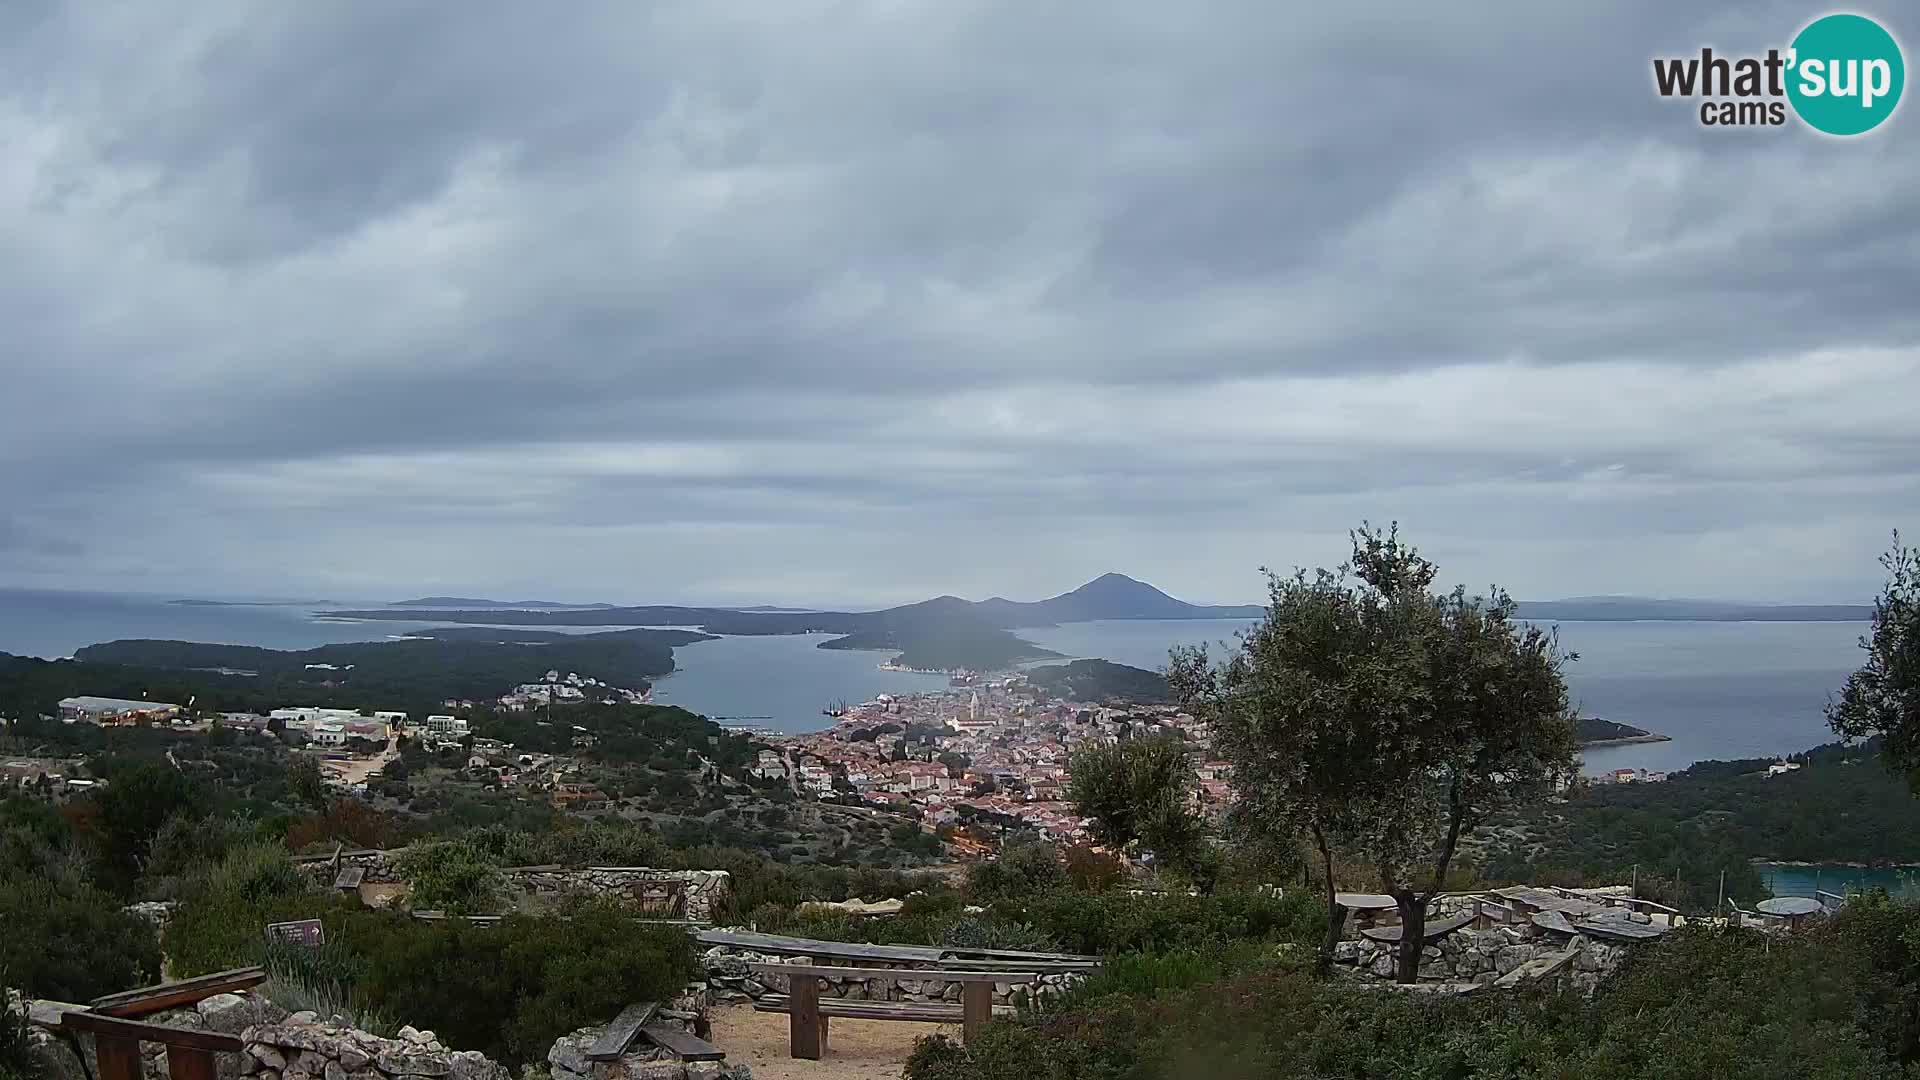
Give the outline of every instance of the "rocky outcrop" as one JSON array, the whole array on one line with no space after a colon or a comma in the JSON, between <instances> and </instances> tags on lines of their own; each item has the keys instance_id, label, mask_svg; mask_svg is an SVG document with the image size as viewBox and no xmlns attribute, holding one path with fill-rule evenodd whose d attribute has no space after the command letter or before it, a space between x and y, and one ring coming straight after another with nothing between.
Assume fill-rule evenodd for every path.
<instances>
[{"instance_id":1,"label":"rocky outcrop","mask_svg":"<svg viewBox=\"0 0 1920 1080\"><path fill-rule=\"evenodd\" d=\"M143 918L153 926L156 934L163 934L179 905L179 901L151 901L132 904L122 909L127 913Z\"/></svg>"},{"instance_id":2,"label":"rocky outcrop","mask_svg":"<svg viewBox=\"0 0 1920 1080\"><path fill-rule=\"evenodd\" d=\"M767 994L788 994L788 979L778 974L753 972L751 963L814 964L814 959L756 952L718 944L701 955L712 1001L718 1005L753 1001ZM901 964L897 965L902 977L881 979L825 979L822 984L822 996L853 1000L940 1002L960 1002L963 984L945 979L930 965ZM1040 999L1057 996L1085 976L1076 973L1044 974L1038 984L994 983L995 1004L1012 1004L1030 997ZM924 977L914 977L918 971L925 971Z\"/></svg>"}]
</instances>

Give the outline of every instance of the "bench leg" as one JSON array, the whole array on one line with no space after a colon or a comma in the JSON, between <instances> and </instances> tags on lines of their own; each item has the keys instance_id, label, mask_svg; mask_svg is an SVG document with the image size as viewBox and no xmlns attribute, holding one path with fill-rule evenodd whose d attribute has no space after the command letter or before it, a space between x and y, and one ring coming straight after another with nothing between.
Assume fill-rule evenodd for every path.
<instances>
[{"instance_id":1,"label":"bench leg","mask_svg":"<svg viewBox=\"0 0 1920 1080\"><path fill-rule=\"evenodd\" d=\"M962 997L963 1007L963 1035L966 1042L972 1042L979 1031L992 1017L992 997L994 984L989 982L968 982L963 985Z\"/></svg>"},{"instance_id":2,"label":"bench leg","mask_svg":"<svg viewBox=\"0 0 1920 1080\"><path fill-rule=\"evenodd\" d=\"M217 1070L213 1051L169 1045L166 1051L170 1080L216 1080Z\"/></svg>"},{"instance_id":3,"label":"bench leg","mask_svg":"<svg viewBox=\"0 0 1920 1080\"><path fill-rule=\"evenodd\" d=\"M823 1054L829 1049L829 1037L830 1017L823 1013L819 1017L818 1027L819 1035L818 1045Z\"/></svg>"},{"instance_id":4,"label":"bench leg","mask_svg":"<svg viewBox=\"0 0 1920 1080\"><path fill-rule=\"evenodd\" d=\"M790 1016L790 1057L798 1059L819 1060L824 1049L825 1021L819 1011L819 980L811 976L792 976L790 980L789 1012Z\"/></svg>"},{"instance_id":5,"label":"bench leg","mask_svg":"<svg viewBox=\"0 0 1920 1080\"><path fill-rule=\"evenodd\" d=\"M143 1080L143 1065L137 1040L97 1035L95 1041L97 1069L100 1080Z\"/></svg>"}]
</instances>

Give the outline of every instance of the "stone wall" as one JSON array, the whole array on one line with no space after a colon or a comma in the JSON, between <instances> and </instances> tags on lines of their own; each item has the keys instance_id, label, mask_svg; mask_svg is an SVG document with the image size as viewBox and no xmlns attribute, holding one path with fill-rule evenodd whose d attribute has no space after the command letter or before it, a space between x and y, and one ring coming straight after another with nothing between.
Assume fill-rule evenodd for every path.
<instances>
[{"instance_id":1,"label":"stone wall","mask_svg":"<svg viewBox=\"0 0 1920 1080\"><path fill-rule=\"evenodd\" d=\"M240 1034L247 1043L246 1057L252 1067L244 1074L256 1080L397 1080L416 1077L431 1080L511 1080L508 1069L477 1051L453 1051L441 1044L433 1032L401 1027L398 1038L388 1039L335 1022L321 1022L311 1013L297 1013L279 1022L250 1026Z\"/></svg>"},{"instance_id":2,"label":"stone wall","mask_svg":"<svg viewBox=\"0 0 1920 1080\"><path fill-rule=\"evenodd\" d=\"M244 1040L245 1050L214 1055L219 1080L496 1080L512 1080L507 1069L476 1051L453 1051L441 1044L432 1033L403 1027L398 1038L388 1039L353 1028L337 1018L326 1023L310 1012L290 1014L258 995L229 993L210 996L190 1006L142 1016L142 1022L230 1034ZM83 1059L76 1057L71 1042L37 1026L29 1036L50 1080L79 1080L98 1075L90 1036L77 1039ZM165 1044L141 1041L144 1075L150 1080L164 1080L170 1075Z\"/></svg>"},{"instance_id":3,"label":"stone wall","mask_svg":"<svg viewBox=\"0 0 1920 1080\"><path fill-rule=\"evenodd\" d=\"M763 954L722 944L708 949L701 957L710 988L709 997L716 1004L733 1004L756 1000L765 995L789 993L789 979L776 973L755 973L749 965L760 962L812 965L815 959L774 954ZM928 971L926 978L878 979L825 979L821 996L855 1000L945 1002L960 1002L964 984L940 978L937 971ZM1077 973L1044 974L1038 984L995 983L993 996L996 1004L1011 1004L1029 994L1041 999L1058 995L1085 977ZM933 966L902 963L898 965L904 977ZM823 966L852 966L822 961Z\"/></svg>"},{"instance_id":4,"label":"stone wall","mask_svg":"<svg viewBox=\"0 0 1920 1080\"><path fill-rule=\"evenodd\" d=\"M573 868L549 865L506 868L501 872L509 888L534 898L553 898L565 895L613 896L645 903L660 901L670 894L685 898L678 916L698 922L709 922L730 891L730 875L725 870L676 870L640 867L595 867ZM339 865L361 867L366 884L405 883L398 866L406 851L363 850L342 852ZM335 870L331 857L306 857L297 864L323 886L331 885Z\"/></svg>"},{"instance_id":5,"label":"stone wall","mask_svg":"<svg viewBox=\"0 0 1920 1080\"><path fill-rule=\"evenodd\" d=\"M684 903L678 917L710 924L715 910L730 892L730 874L723 870L672 870L638 867L603 867L569 868L554 866L509 868L503 872L510 886L536 898L570 895L616 896L648 903L676 894Z\"/></svg>"},{"instance_id":6,"label":"stone wall","mask_svg":"<svg viewBox=\"0 0 1920 1080\"><path fill-rule=\"evenodd\" d=\"M215 994L193 1005L141 1017L143 1022L231 1034L245 1041L245 1050L215 1054L219 1080L513 1080L508 1069L477 1051L452 1051L431 1032L403 1026L396 1038L386 1038L352 1027L339 1017L325 1022L312 1012L290 1013L257 994ZM589 1065L583 1056L604 1027L584 1028L556 1041L548 1059L555 1061L554 1080L752 1080L744 1064L733 1069L672 1061L669 1053L648 1045L618 1063ZM91 1036L80 1036L78 1057L69 1041L38 1025L29 1028L29 1046L43 1065L45 1080L90 1080L97 1075ZM696 981L662 1006L651 1021L707 1037L707 985ZM164 1044L142 1041L141 1049L146 1080L165 1080L170 1076ZM5 991L15 1011L51 1019L72 1006L47 1003L40 1009L14 991Z\"/></svg>"},{"instance_id":7,"label":"stone wall","mask_svg":"<svg viewBox=\"0 0 1920 1080\"><path fill-rule=\"evenodd\" d=\"M1573 949L1577 951L1567 976L1575 986L1589 991L1619 964L1627 947L1582 936L1553 935L1526 927L1500 927L1484 930L1462 929L1424 947L1419 973L1421 981L1491 984L1533 961ZM1336 947L1335 960L1352 975L1369 980L1391 981L1394 976L1398 944L1362 938L1341 941Z\"/></svg>"}]
</instances>

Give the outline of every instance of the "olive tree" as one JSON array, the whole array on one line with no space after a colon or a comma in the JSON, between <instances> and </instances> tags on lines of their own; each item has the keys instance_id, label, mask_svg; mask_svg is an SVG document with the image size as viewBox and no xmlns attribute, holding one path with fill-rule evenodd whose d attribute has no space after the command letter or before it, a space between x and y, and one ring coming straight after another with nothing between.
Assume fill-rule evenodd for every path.
<instances>
[{"instance_id":1,"label":"olive tree","mask_svg":"<svg viewBox=\"0 0 1920 1080\"><path fill-rule=\"evenodd\" d=\"M1207 892L1214 868L1202 821L1191 805L1195 796L1194 774L1185 745L1175 737L1163 736L1122 741L1112 746L1097 746L1077 752L1070 758L1068 797L1078 813L1091 819L1095 840L1121 850L1136 843L1154 853L1156 865L1166 865L1187 877Z\"/></svg>"},{"instance_id":2,"label":"olive tree","mask_svg":"<svg viewBox=\"0 0 1920 1080\"><path fill-rule=\"evenodd\" d=\"M1883 752L1889 765L1906 773L1911 787L1920 790L1920 550L1902 547L1897 531L1890 550L1880 559L1889 579L1875 602L1870 634L1861 638L1860 643L1868 661L1848 678L1839 698L1826 708L1830 725L1840 735L1853 738L1880 736L1884 740Z\"/></svg>"},{"instance_id":3,"label":"olive tree","mask_svg":"<svg viewBox=\"0 0 1920 1080\"><path fill-rule=\"evenodd\" d=\"M1352 534L1352 559L1337 570L1269 576L1269 607L1264 621L1242 634L1237 650L1216 666L1202 649L1175 650L1168 674L1180 697L1212 722L1220 755L1230 764L1240 819L1281 842L1304 833L1321 858L1329 920L1323 963L1341 932L1333 869L1336 851L1364 860L1396 903L1403 928L1396 972L1401 982L1416 979L1428 906L1445 879L1463 837L1493 813L1546 795L1572 772L1577 746L1561 666L1566 660L1552 632L1516 621L1513 601L1496 586L1484 598L1432 591L1437 569L1397 535L1364 527Z\"/></svg>"}]
</instances>

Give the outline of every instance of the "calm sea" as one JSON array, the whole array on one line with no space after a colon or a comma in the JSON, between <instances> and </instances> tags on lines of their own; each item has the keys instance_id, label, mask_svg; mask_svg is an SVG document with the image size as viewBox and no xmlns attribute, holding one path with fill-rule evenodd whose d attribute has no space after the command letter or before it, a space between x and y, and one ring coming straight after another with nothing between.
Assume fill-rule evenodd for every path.
<instances>
[{"instance_id":1,"label":"calm sea","mask_svg":"<svg viewBox=\"0 0 1920 1080\"><path fill-rule=\"evenodd\" d=\"M1702 758L1753 757L1795 752L1831 739L1820 709L1858 662L1859 623L1580 622L1560 624L1563 645L1582 654L1567 674L1582 711L1671 736L1672 742L1597 749L1586 754L1589 771L1623 767L1675 769ZM727 637L677 649L678 671L656 683L655 699L713 716L744 718L777 730L802 731L823 726L825 706L944 686L943 677L879 670L882 653L817 649L817 636ZM314 618L315 604L210 607L172 604L165 597L0 589L0 652L58 657L91 643L119 638L164 638L294 648L385 638L432 624L409 622L353 623ZM1230 641L1246 621L1094 621L1020 631L1030 640L1068 656L1096 657L1154 669L1163 668L1170 645Z\"/></svg>"},{"instance_id":2,"label":"calm sea","mask_svg":"<svg viewBox=\"0 0 1920 1080\"><path fill-rule=\"evenodd\" d=\"M1778 864L1761 864L1758 868L1772 895L1813 897L1816 890L1840 894L1881 888L1896 896L1920 896L1920 868L1863 868L1834 865L1809 866Z\"/></svg>"},{"instance_id":3,"label":"calm sea","mask_svg":"<svg viewBox=\"0 0 1920 1080\"><path fill-rule=\"evenodd\" d=\"M1585 754L1585 768L1591 773L1626 767L1673 771L1703 758L1746 758L1791 753L1833 740L1821 710L1862 658L1856 642L1866 626L1852 623L1650 622L1570 622L1558 624L1562 645L1581 657L1567 667L1567 678L1582 714L1599 716L1669 736L1673 741L1591 749ZM1248 622L1223 620L1195 622L1088 622L1020 632L1030 640L1071 656L1099 657L1142 667L1163 668L1170 645L1209 644L1216 656Z\"/></svg>"}]
</instances>

